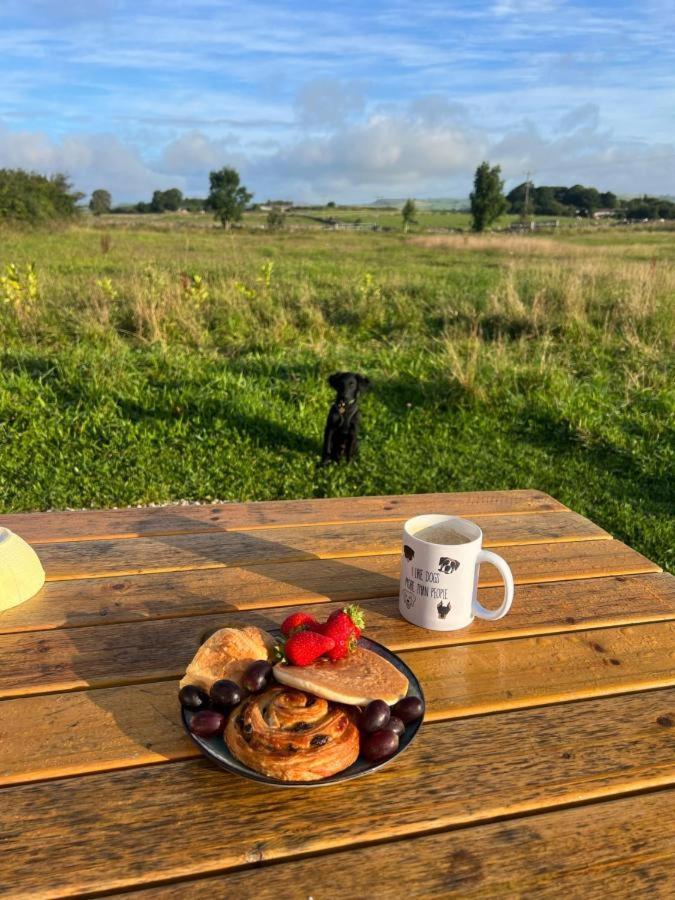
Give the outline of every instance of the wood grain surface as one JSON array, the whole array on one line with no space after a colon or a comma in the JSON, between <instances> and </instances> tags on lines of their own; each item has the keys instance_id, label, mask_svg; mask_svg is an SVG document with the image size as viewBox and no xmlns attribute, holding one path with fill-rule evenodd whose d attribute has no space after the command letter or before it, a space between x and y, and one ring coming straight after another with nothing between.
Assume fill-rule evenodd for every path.
<instances>
[{"instance_id":1,"label":"wood grain surface","mask_svg":"<svg viewBox=\"0 0 675 900\"><path fill-rule=\"evenodd\" d=\"M460 896L669 896L674 872L675 698L675 578L543 492L527 490L12 515L0 521L36 545L50 580L35 598L0 615L0 885L0 896L27 898L97 896L119 891L138 897L255 896L259 897L398 896ZM422 681L427 701L427 719L414 745L390 766L361 780L317 791L280 791L225 774L200 757L181 723L176 684L204 632L226 625L276 626L298 604L320 618L353 599L362 603L368 615L368 635L399 651ZM477 621L462 632L428 632L405 623L397 613L401 522L426 511L473 517L511 567L518 587L512 612L500 622ZM502 581L492 566L481 567L480 600L487 606L499 603Z\"/></svg>"},{"instance_id":2,"label":"wood grain surface","mask_svg":"<svg viewBox=\"0 0 675 900\"><path fill-rule=\"evenodd\" d=\"M586 900L635 897L672 898L675 879L675 791L669 790L528 817L517 822L512 820L391 842L309 859L277 864L117 895L134 900L195 900L228 896L266 900L308 900L349 900L363 896L364 885L373 884L372 895L380 900L399 900L404 884L406 898L452 897L473 898L497 897L543 898L582 897ZM338 874L326 884L326 869Z\"/></svg>"},{"instance_id":3,"label":"wood grain surface","mask_svg":"<svg viewBox=\"0 0 675 900\"><path fill-rule=\"evenodd\" d=\"M11 514L0 516L0 525L15 531L32 543L57 541L132 537L166 534L193 533L236 529L277 527L385 520L400 521L424 513L436 513L469 517L484 514L559 511L567 509L563 504L543 492L532 490L438 493L414 495L360 497L242 503L195 506L170 505L165 507Z\"/></svg>"},{"instance_id":4,"label":"wood grain surface","mask_svg":"<svg viewBox=\"0 0 675 900\"><path fill-rule=\"evenodd\" d=\"M400 561L397 555L354 557L347 560L314 560L222 569L154 574L132 577L113 577L50 582L35 597L16 608L0 613L0 633L57 628L220 613L238 609L251 609L335 600L341 602L398 595ZM560 542L500 548L499 553L509 562L517 585L642 573L661 572L657 565L619 541ZM494 567L483 565L480 572L480 584L484 587L502 584Z\"/></svg>"},{"instance_id":5,"label":"wood grain surface","mask_svg":"<svg viewBox=\"0 0 675 900\"><path fill-rule=\"evenodd\" d=\"M403 652L401 656L419 678L426 698L428 721L485 714L500 711L675 685L673 658L675 622L594 630L540 637ZM125 684L108 689L78 691L4 701L0 705L0 736L3 763L0 784L186 758L198 752L183 730L177 698L177 681L138 684L129 674L115 679ZM106 684L106 678L91 678L89 684Z\"/></svg>"},{"instance_id":6,"label":"wood grain surface","mask_svg":"<svg viewBox=\"0 0 675 900\"><path fill-rule=\"evenodd\" d=\"M271 608L210 616L155 620L96 627L69 628L40 633L0 634L0 697L29 693L182 676L205 632L219 627L253 625L266 629L278 627L294 607ZM675 579L665 575L649 575L520 586L511 613L497 622L475 619L471 627L457 631L435 632L413 626L399 615L397 597L363 601L368 636L395 650L462 644L594 627L675 619ZM498 587L480 590L480 598L489 606L499 605L503 591ZM341 603L303 607L323 621Z\"/></svg>"},{"instance_id":7,"label":"wood grain surface","mask_svg":"<svg viewBox=\"0 0 675 900\"><path fill-rule=\"evenodd\" d=\"M675 777L675 690L666 690L424 725L416 742L389 767L357 781L313 791L289 792L238 779L213 768L205 761L190 761L4 788L0 813L4 860L0 873L0 893L15 897L42 898L138 886L162 879L184 878L241 866L442 829L669 785Z\"/></svg>"},{"instance_id":8,"label":"wood grain surface","mask_svg":"<svg viewBox=\"0 0 675 900\"><path fill-rule=\"evenodd\" d=\"M218 568L247 565L270 565L285 561L321 558L334 558L401 553L401 522L364 523L223 532L212 534L167 535L150 538L55 543L40 545L38 554L49 580ZM606 532L584 517L572 512L551 512L523 516L487 515L479 519L486 547L565 541L605 540L611 538Z\"/></svg>"}]
</instances>

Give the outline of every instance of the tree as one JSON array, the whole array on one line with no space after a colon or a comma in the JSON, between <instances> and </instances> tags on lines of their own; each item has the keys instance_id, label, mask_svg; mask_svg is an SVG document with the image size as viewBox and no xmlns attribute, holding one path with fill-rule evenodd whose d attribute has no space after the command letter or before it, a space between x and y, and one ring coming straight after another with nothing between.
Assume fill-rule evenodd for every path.
<instances>
[{"instance_id":1,"label":"tree","mask_svg":"<svg viewBox=\"0 0 675 900\"><path fill-rule=\"evenodd\" d=\"M153 194L150 206L152 212L159 213L166 211L176 211L181 207L183 200L182 192L178 188L173 188L165 191L155 190Z\"/></svg>"},{"instance_id":2,"label":"tree","mask_svg":"<svg viewBox=\"0 0 675 900\"><path fill-rule=\"evenodd\" d=\"M600 195L596 188L588 188L578 184L565 190L562 200L565 204L574 207L579 214L586 217L591 218L594 211L600 207Z\"/></svg>"},{"instance_id":3,"label":"tree","mask_svg":"<svg viewBox=\"0 0 675 900\"><path fill-rule=\"evenodd\" d=\"M546 186L541 186L534 189L534 198L535 214L546 215L562 216L571 214L574 211L567 207L557 199L554 187Z\"/></svg>"},{"instance_id":4,"label":"tree","mask_svg":"<svg viewBox=\"0 0 675 900\"><path fill-rule=\"evenodd\" d=\"M414 200L409 198L406 201L401 211L401 215L403 220L403 231L407 232L410 225L415 223L416 207Z\"/></svg>"},{"instance_id":5,"label":"tree","mask_svg":"<svg viewBox=\"0 0 675 900\"><path fill-rule=\"evenodd\" d=\"M267 216L266 225L268 230L280 230L284 228L285 222L285 215L282 209L278 206L272 206L269 211Z\"/></svg>"},{"instance_id":6,"label":"tree","mask_svg":"<svg viewBox=\"0 0 675 900\"><path fill-rule=\"evenodd\" d=\"M500 166L490 167L489 162L483 162L476 170L474 180L474 190L470 195L473 231L481 232L506 211L507 201L503 194L504 183L500 177L501 170Z\"/></svg>"},{"instance_id":7,"label":"tree","mask_svg":"<svg viewBox=\"0 0 675 900\"><path fill-rule=\"evenodd\" d=\"M89 203L89 208L94 215L99 215L110 212L112 203L111 193L104 189L97 189L92 194Z\"/></svg>"},{"instance_id":8,"label":"tree","mask_svg":"<svg viewBox=\"0 0 675 900\"><path fill-rule=\"evenodd\" d=\"M579 214L591 216L594 210L600 207L613 209L618 206L618 198L611 192L599 193L595 188L576 185L572 187L552 186L532 187L529 192L529 198L533 206L532 212L538 215L573 216ZM524 182L511 190L507 195L509 213L526 215L525 207L526 183Z\"/></svg>"},{"instance_id":9,"label":"tree","mask_svg":"<svg viewBox=\"0 0 675 900\"><path fill-rule=\"evenodd\" d=\"M626 203L626 217L631 220L654 219L671 219L675 218L675 203L664 198L659 198L646 196L633 198Z\"/></svg>"},{"instance_id":10,"label":"tree","mask_svg":"<svg viewBox=\"0 0 675 900\"><path fill-rule=\"evenodd\" d=\"M214 211L216 220L221 222L224 228L229 229L232 223L241 219L243 212L253 195L241 184L238 172L234 168L225 167L220 170L210 172L209 178L210 184L210 190L207 202L208 208Z\"/></svg>"},{"instance_id":11,"label":"tree","mask_svg":"<svg viewBox=\"0 0 675 900\"><path fill-rule=\"evenodd\" d=\"M192 198L184 197L181 204L183 208L191 212L200 212L204 210L205 204L205 200L201 198Z\"/></svg>"},{"instance_id":12,"label":"tree","mask_svg":"<svg viewBox=\"0 0 675 900\"><path fill-rule=\"evenodd\" d=\"M37 225L75 217L79 211L77 205L84 195L73 190L66 176L59 174L49 177L20 169L0 169L0 220L14 221Z\"/></svg>"}]
</instances>

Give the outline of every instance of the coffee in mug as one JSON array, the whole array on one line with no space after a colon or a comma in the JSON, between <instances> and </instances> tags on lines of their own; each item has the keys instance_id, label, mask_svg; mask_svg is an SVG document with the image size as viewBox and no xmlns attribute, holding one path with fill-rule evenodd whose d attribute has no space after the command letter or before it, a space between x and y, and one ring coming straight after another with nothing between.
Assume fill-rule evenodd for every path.
<instances>
[{"instance_id":1,"label":"coffee in mug","mask_svg":"<svg viewBox=\"0 0 675 900\"><path fill-rule=\"evenodd\" d=\"M427 542L442 545L456 545L470 542L470 538L465 536L458 531L450 527L444 522L428 525L417 532L416 537Z\"/></svg>"},{"instance_id":2,"label":"coffee in mug","mask_svg":"<svg viewBox=\"0 0 675 900\"><path fill-rule=\"evenodd\" d=\"M482 549L482 531L476 524L457 517L438 515L421 515L408 520L404 526L399 608L402 616L413 624L432 630L455 630L468 626L475 616L492 620L501 619L509 610L513 599L514 585L511 570L503 558L490 551ZM478 602L477 591L480 563L489 562L498 569L504 581L505 589L503 602L497 610L488 610Z\"/></svg>"}]
</instances>

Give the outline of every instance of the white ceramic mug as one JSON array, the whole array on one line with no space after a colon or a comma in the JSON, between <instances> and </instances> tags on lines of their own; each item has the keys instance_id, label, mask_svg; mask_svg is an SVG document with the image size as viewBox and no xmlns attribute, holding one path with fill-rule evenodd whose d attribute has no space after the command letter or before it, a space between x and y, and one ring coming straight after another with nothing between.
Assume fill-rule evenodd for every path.
<instances>
[{"instance_id":1,"label":"white ceramic mug","mask_svg":"<svg viewBox=\"0 0 675 900\"><path fill-rule=\"evenodd\" d=\"M399 608L403 617L413 624L427 629L440 631L461 629L469 625L475 616L492 620L500 619L510 610L514 593L514 584L511 570L503 558L490 551L482 549L482 530L475 524L457 517L438 515L420 515L409 520L404 524ZM505 589L503 602L497 610L487 610L476 600L480 563L491 563L498 569L504 581ZM415 536L421 531L434 525L455 535L455 541L437 543Z\"/></svg>"}]
</instances>

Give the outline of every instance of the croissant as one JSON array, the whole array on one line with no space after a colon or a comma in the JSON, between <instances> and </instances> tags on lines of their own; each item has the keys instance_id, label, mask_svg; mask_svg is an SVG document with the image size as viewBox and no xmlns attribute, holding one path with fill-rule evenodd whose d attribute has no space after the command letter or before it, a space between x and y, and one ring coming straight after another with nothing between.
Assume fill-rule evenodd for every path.
<instances>
[{"instance_id":1,"label":"croissant","mask_svg":"<svg viewBox=\"0 0 675 900\"><path fill-rule=\"evenodd\" d=\"M223 679L232 680L241 685L244 674L254 661L268 660L275 643L271 635L261 629L254 626L240 628L223 628L215 632L202 644L188 667L185 675L180 683L180 687L187 685L195 685L208 692L216 680Z\"/></svg>"},{"instance_id":2,"label":"croissant","mask_svg":"<svg viewBox=\"0 0 675 900\"><path fill-rule=\"evenodd\" d=\"M234 756L250 768L265 775L284 781L313 781L338 773L352 764L359 755L359 734L354 719L355 713L345 707L297 690L275 686L262 693L248 697L230 715L224 734L225 742Z\"/></svg>"}]
</instances>

